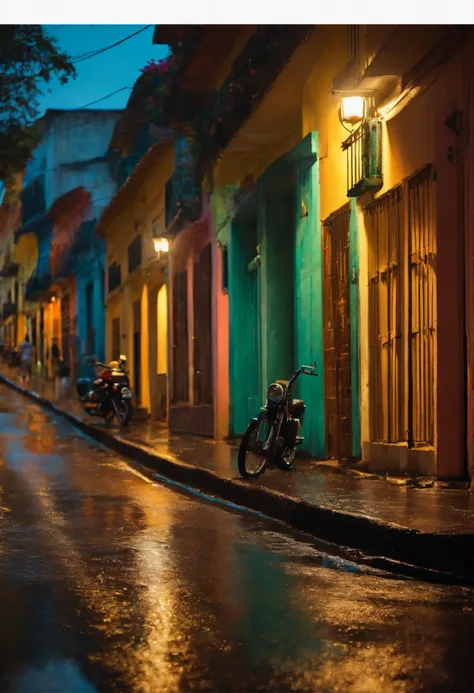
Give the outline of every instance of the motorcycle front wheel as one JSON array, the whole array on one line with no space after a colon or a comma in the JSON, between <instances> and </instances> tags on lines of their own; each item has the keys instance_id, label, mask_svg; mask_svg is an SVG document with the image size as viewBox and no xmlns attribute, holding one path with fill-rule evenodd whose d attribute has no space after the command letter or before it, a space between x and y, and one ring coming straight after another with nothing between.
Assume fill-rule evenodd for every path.
<instances>
[{"instance_id":1,"label":"motorcycle front wheel","mask_svg":"<svg viewBox=\"0 0 474 693\"><path fill-rule=\"evenodd\" d=\"M118 423L122 427L127 426L131 420L133 415L133 406L130 400L120 400L115 403L115 411Z\"/></svg>"},{"instance_id":2,"label":"motorcycle front wheel","mask_svg":"<svg viewBox=\"0 0 474 693\"><path fill-rule=\"evenodd\" d=\"M263 473L268 463L268 452L264 449L269 437L272 433L272 423L267 420L265 413L262 412L256 420L252 420L248 426L240 443L238 455L238 466L239 472L242 477L257 477Z\"/></svg>"}]
</instances>

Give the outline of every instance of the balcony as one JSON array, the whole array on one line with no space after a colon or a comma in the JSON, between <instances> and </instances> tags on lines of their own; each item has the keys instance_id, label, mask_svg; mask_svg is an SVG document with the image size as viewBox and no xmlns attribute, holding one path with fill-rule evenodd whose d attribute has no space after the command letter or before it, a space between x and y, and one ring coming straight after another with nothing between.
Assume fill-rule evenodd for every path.
<instances>
[{"instance_id":1,"label":"balcony","mask_svg":"<svg viewBox=\"0 0 474 693\"><path fill-rule=\"evenodd\" d=\"M342 149L347 153L347 196L357 198L370 191L375 191L381 188L383 184L382 169L381 124L378 119L366 119L342 144Z\"/></svg>"},{"instance_id":2,"label":"balcony","mask_svg":"<svg viewBox=\"0 0 474 693\"><path fill-rule=\"evenodd\" d=\"M3 320L7 320L10 316L16 315L17 311L17 305L13 303L4 303L3 305L2 314Z\"/></svg>"}]
</instances>

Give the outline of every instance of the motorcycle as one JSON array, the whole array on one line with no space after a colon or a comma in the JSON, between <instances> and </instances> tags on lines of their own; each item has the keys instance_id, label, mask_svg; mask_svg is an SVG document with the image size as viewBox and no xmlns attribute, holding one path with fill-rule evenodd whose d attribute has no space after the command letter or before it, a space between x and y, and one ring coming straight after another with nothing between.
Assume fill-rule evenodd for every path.
<instances>
[{"instance_id":1,"label":"motorcycle","mask_svg":"<svg viewBox=\"0 0 474 693\"><path fill-rule=\"evenodd\" d=\"M301 366L288 381L279 380L271 384L268 389L266 406L262 407L259 416L251 420L240 443L238 455L238 469L242 477L256 477L262 474L267 466L271 467L275 465L283 470L290 470L294 464L297 448L305 439L299 435L304 418L305 404L303 400L292 399L292 391L294 384L300 375L318 376L315 372L316 365L315 361L311 366Z\"/></svg>"},{"instance_id":2,"label":"motorcycle","mask_svg":"<svg viewBox=\"0 0 474 693\"><path fill-rule=\"evenodd\" d=\"M81 405L86 413L92 416L99 416L109 424L115 416L121 427L128 425L133 415L132 395L130 387L130 382L126 367L127 363L126 357L121 355L118 361L111 361L108 365L97 361L91 361L88 365L92 368L100 368L101 370L98 378L94 380L87 378L79 378L76 382L76 388Z\"/></svg>"}]
</instances>

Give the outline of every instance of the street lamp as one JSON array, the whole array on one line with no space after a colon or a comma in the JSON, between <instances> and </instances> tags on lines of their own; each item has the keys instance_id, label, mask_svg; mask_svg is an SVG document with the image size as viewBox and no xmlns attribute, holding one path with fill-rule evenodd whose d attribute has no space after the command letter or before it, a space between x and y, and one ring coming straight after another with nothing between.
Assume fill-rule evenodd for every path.
<instances>
[{"instance_id":1,"label":"street lamp","mask_svg":"<svg viewBox=\"0 0 474 693\"><path fill-rule=\"evenodd\" d=\"M169 243L168 239L164 238L155 238L153 242L154 242L154 246L155 252L161 255L162 253L165 254L169 252Z\"/></svg>"},{"instance_id":2,"label":"street lamp","mask_svg":"<svg viewBox=\"0 0 474 693\"><path fill-rule=\"evenodd\" d=\"M353 125L355 125L363 120L366 115L366 99L361 96L347 96L341 98L340 107L340 117L342 124L347 123Z\"/></svg>"}]
</instances>

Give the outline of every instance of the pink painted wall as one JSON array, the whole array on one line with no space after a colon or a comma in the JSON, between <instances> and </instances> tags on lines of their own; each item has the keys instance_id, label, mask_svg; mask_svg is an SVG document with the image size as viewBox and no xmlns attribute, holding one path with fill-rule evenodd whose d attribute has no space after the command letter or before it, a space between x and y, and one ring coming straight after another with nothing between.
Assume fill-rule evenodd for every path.
<instances>
[{"instance_id":1,"label":"pink painted wall","mask_svg":"<svg viewBox=\"0 0 474 693\"><path fill-rule=\"evenodd\" d=\"M228 294L222 290L222 251L217 245L215 236L213 232L213 265L214 269L213 276L213 331L214 353L214 390L215 412L215 439L222 439L228 436L229 430L229 333Z\"/></svg>"}]
</instances>

